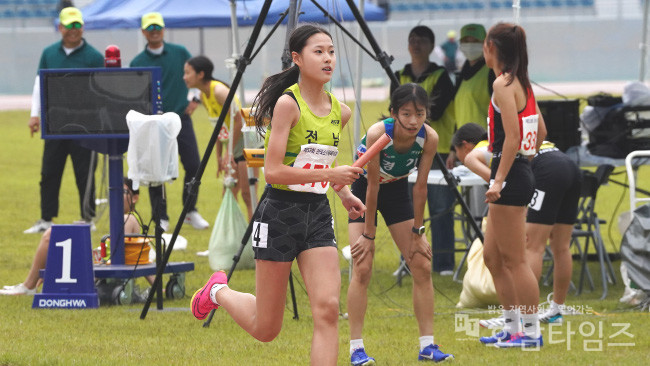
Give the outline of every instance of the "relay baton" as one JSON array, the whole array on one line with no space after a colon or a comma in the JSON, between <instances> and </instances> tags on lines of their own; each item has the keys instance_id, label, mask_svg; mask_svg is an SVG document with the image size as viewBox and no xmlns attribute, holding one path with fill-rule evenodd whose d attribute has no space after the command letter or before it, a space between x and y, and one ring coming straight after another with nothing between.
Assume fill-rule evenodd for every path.
<instances>
[{"instance_id":1,"label":"relay baton","mask_svg":"<svg viewBox=\"0 0 650 366\"><path fill-rule=\"evenodd\" d=\"M357 159L352 165L354 167L362 167L366 165L369 161L371 159L379 153L391 140L391 138L388 134L384 133L373 145L368 148L366 152ZM335 184L331 187L338 193L344 186Z\"/></svg>"}]
</instances>

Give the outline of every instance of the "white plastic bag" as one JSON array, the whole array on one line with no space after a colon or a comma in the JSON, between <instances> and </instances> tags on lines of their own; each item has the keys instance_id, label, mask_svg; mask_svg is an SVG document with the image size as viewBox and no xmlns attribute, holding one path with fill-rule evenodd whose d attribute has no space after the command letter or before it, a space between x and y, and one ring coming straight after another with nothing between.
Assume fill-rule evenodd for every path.
<instances>
[{"instance_id":1,"label":"white plastic bag","mask_svg":"<svg viewBox=\"0 0 650 366\"><path fill-rule=\"evenodd\" d=\"M126 118L130 136L128 148L127 162L129 167L127 176L134 181L134 190L141 185L156 186L173 180L178 177L178 145L176 139L181 129L180 117L175 113L166 113L162 115L145 115L132 110L127 113Z\"/></svg>"},{"instance_id":2,"label":"white plastic bag","mask_svg":"<svg viewBox=\"0 0 650 366\"><path fill-rule=\"evenodd\" d=\"M467 258L467 264L468 268L463 279L463 286L459 301L456 308L476 308L499 304L499 302L493 280L491 275L483 260L483 246L481 240L477 239L473 243Z\"/></svg>"}]
</instances>

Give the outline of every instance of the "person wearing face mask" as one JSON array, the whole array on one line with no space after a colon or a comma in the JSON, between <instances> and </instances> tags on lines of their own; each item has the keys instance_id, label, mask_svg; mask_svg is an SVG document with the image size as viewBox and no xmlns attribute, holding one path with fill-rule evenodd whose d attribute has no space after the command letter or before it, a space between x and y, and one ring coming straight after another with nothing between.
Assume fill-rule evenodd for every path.
<instances>
[{"instance_id":1,"label":"person wearing face mask","mask_svg":"<svg viewBox=\"0 0 650 366\"><path fill-rule=\"evenodd\" d=\"M466 58L460 72L456 77L456 90L454 100L456 123L456 130L468 123L475 123L487 130L488 107L493 90L492 85L496 78L494 73L486 64L483 54L483 42L486 36L486 29L481 24L467 24L461 28L459 48ZM482 216L486 210L485 195L487 188L483 186L472 186L469 193L469 205L473 216ZM456 158L456 151L452 145L446 164L449 169L453 168Z\"/></svg>"},{"instance_id":2,"label":"person wearing face mask","mask_svg":"<svg viewBox=\"0 0 650 366\"><path fill-rule=\"evenodd\" d=\"M481 24L466 24L461 28L460 49L466 58L461 70L456 79L456 90L454 100L456 130L468 122L476 123L482 127L487 129L487 118L488 108L492 91L492 85L496 78L494 72L487 67L483 55L483 42L486 36L486 29ZM453 146L447 159L447 167L452 169L456 156Z\"/></svg>"},{"instance_id":3,"label":"person wearing face mask","mask_svg":"<svg viewBox=\"0 0 650 366\"><path fill-rule=\"evenodd\" d=\"M495 79L495 75L493 71L486 66L482 48L486 33L485 28L479 24L467 24L461 28L460 49L465 56L466 60L456 80L455 108L456 126L458 128L467 123L472 122L477 123L483 127L487 127L487 115L490 98L492 91L492 84Z\"/></svg>"}]
</instances>

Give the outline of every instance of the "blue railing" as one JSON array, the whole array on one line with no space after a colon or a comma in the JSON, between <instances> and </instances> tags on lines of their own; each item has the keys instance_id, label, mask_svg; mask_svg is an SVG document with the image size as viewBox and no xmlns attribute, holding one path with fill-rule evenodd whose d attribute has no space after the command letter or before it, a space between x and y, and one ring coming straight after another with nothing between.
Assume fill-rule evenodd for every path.
<instances>
[{"instance_id":1,"label":"blue railing","mask_svg":"<svg viewBox=\"0 0 650 366\"><path fill-rule=\"evenodd\" d=\"M58 0L0 0L0 18L17 18L21 19L36 18L51 18L57 16L57 8Z\"/></svg>"},{"instance_id":2,"label":"blue railing","mask_svg":"<svg viewBox=\"0 0 650 366\"><path fill-rule=\"evenodd\" d=\"M512 8L513 1L509 0L464 0L452 1L430 0L390 0L390 10L396 12L419 11L472 11L490 9L498 10L501 9L508 9ZM521 8L558 9L587 8L594 8L595 0L522 0L520 4Z\"/></svg>"}]
</instances>

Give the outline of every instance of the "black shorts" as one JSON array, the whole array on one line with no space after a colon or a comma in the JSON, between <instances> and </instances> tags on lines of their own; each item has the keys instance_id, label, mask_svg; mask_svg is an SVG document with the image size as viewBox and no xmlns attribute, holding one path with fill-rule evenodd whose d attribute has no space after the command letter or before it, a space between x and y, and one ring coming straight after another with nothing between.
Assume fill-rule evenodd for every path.
<instances>
[{"instance_id":1,"label":"black shorts","mask_svg":"<svg viewBox=\"0 0 650 366\"><path fill-rule=\"evenodd\" d=\"M253 218L252 244L256 259L280 262L291 262L303 251L313 248L330 246L337 247L333 227L333 220L328 200L326 194L319 194L281 190L273 188L269 188L266 198L259 203L259 208Z\"/></svg>"},{"instance_id":2,"label":"black shorts","mask_svg":"<svg viewBox=\"0 0 650 366\"><path fill-rule=\"evenodd\" d=\"M414 218L412 201L408 193L408 179L404 178L396 181L379 185L379 190L377 200L377 209L381 214L387 226L397 223L409 220ZM367 178L361 177L352 184L351 189L352 193L357 197L365 204L367 187ZM356 219L349 219L349 223L365 223L365 217L360 217ZM375 214L375 226L377 226L377 217Z\"/></svg>"},{"instance_id":3,"label":"black shorts","mask_svg":"<svg viewBox=\"0 0 650 366\"><path fill-rule=\"evenodd\" d=\"M577 215L582 177L581 173L577 165L565 154L557 150L538 154L532 161L531 166L535 181L535 192L529 206L526 222L547 225L552 225L556 223L574 225Z\"/></svg>"},{"instance_id":4,"label":"black shorts","mask_svg":"<svg viewBox=\"0 0 650 366\"><path fill-rule=\"evenodd\" d=\"M500 193L501 197L493 203L497 204L513 206L525 206L529 204L534 192L534 178L527 158L518 156L514 160ZM493 158L492 162L490 179L493 180L496 174L500 162L500 158Z\"/></svg>"},{"instance_id":5,"label":"black shorts","mask_svg":"<svg viewBox=\"0 0 650 366\"><path fill-rule=\"evenodd\" d=\"M246 161L246 159L244 155L240 155L240 156L233 157L235 158L233 159L235 163L237 163L241 162Z\"/></svg>"}]
</instances>

